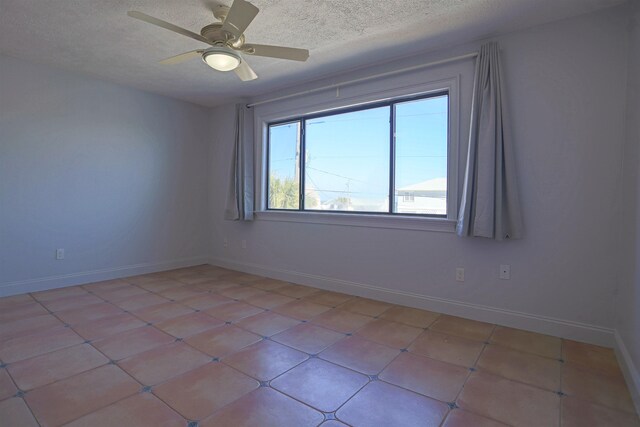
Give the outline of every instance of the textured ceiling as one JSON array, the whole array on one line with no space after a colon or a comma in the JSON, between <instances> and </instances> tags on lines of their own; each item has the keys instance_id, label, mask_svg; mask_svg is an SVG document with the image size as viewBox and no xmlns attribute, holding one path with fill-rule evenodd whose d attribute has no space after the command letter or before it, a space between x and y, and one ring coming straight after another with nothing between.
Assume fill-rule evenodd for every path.
<instances>
[{"instance_id":1,"label":"textured ceiling","mask_svg":"<svg viewBox=\"0 0 640 427\"><path fill-rule=\"evenodd\" d=\"M18 58L84 73L129 86L208 106L218 105L236 97L249 97L338 72L379 62L386 58L401 56L568 17L618 4L625 0L298 0L251 0L261 10L245 34L249 42L307 48L311 55L306 63L254 57L249 57L248 61L260 77L255 81L241 83L233 73L214 72L198 59L172 66L157 64L159 59L206 46L196 41L125 16L128 10L138 10L199 33L200 28L214 21L211 10L220 3L230 5L232 1L186 0L123 1L119 0L0 0L0 53Z\"/></svg>"}]
</instances>

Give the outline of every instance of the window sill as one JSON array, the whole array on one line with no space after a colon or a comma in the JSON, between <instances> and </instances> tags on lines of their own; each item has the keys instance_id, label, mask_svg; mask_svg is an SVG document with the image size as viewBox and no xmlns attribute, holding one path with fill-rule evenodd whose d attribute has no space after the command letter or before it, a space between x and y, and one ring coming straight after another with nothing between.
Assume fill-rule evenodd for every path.
<instances>
[{"instance_id":1,"label":"window sill","mask_svg":"<svg viewBox=\"0 0 640 427\"><path fill-rule=\"evenodd\" d=\"M307 212L291 211L293 212L277 211L256 211L255 216L256 220L263 221L268 221L302 223L334 225L339 226L362 227L392 229L444 232L451 233L455 232L456 221L451 219L407 216L396 215L392 216L365 214L354 214Z\"/></svg>"}]
</instances>

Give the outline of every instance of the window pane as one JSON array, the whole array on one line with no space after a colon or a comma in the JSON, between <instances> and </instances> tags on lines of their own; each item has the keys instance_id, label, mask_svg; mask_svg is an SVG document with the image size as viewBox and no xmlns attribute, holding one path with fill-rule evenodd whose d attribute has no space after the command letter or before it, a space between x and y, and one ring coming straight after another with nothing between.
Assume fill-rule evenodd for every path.
<instances>
[{"instance_id":1,"label":"window pane","mask_svg":"<svg viewBox=\"0 0 640 427\"><path fill-rule=\"evenodd\" d=\"M394 212L401 213L436 215L446 215L447 169L448 95L395 104L396 132L395 186L394 193Z\"/></svg>"},{"instance_id":2,"label":"window pane","mask_svg":"<svg viewBox=\"0 0 640 427\"><path fill-rule=\"evenodd\" d=\"M268 209L299 209L299 170L300 136L300 121L283 124L269 126L269 163L268 168L269 174Z\"/></svg>"},{"instance_id":3,"label":"window pane","mask_svg":"<svg viewBox=\"0 0 640 427\"><path fill-rule=\"evenodd\" d=\"M306 121L305 158L305 197L304 208L316 210L375 212L389 212L389 163L390 149L389 140L390 130L389 126L390 107L384 107L327 116Z\"/></svg>"}]
</instances>

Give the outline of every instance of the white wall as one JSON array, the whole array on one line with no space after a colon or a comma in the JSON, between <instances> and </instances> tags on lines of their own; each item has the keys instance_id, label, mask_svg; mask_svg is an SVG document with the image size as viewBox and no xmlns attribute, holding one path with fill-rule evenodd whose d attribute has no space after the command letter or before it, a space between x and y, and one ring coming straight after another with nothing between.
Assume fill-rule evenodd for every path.
<instances>
[{"instance_id":1,"label":"white wall","mask_svg":"<svg viewBox=\"0 0 640 427\"><path fill-rule=\"evenodd\" d=\"M219 107L212 112L213 142L212 202L214 262L275 276L468 316L609 345L614 322L613 300L619 263L618 229L621 212L621 168L626 90L627 18L623 9L616 8L497 37L502 50L523 208L525 215L526 236L523 240L500 243L479 239L462 239L447 233L280 222L260 220L250 224L223 221L233 129L233 106ZM472 61L467 61L400 77L393 84L428 81L442 75L461 75L461 105L467 105L471 90ZM479 44L474 43L397 62L398 67L476 50ZM387 81L341 89L342 96L366 91ZM389 68L385 65L330 79L339 81ZM498 279L498 264L511 264L512 280L506 281ZM468 131L468 107L462 107L461 130L463 145ZM333 91L296 102L306 103L336 98ZM455 267L466 268L466 283L455 282ZM274 110L290 107L289 102L267 107ZM222 246L224 236L231 240L228 249ZM241 249L240 241L247 240L247 249Z\"/></svg>"},{"instance_id":2,"label":"white wall","mask_svg":"<svg viewBox=\"0 0 640 427\"><path fill-rule=\"evenodd\" d=\"M625 359L628 368L626 374L629 382L636 385L629 388L636 393L635 400L640 413L640 340L640 229L638 225L640 221L640 177L637 172L640 165L639 151L640 143L640 3L634 2L629 35L629 50L626 128L627 133L624 151L623 178L624 215L621 230L621 254L624 264L623 274L620 281L616 306L619 355Z\"/></svg>"},{"instance_id":3,"label":"white wall","mask_svg":"<svg viewBox=\"0 0 640 427\"><path fill-rule=\"evenodd\" d=\"M207 125L208 109L81 76L0 56L0 296L15 293L132 274L202 261L208 252L208 163L209 135ZM55 261L55 248L65 248L66 260Z\"/></svg>"}]
</instances>

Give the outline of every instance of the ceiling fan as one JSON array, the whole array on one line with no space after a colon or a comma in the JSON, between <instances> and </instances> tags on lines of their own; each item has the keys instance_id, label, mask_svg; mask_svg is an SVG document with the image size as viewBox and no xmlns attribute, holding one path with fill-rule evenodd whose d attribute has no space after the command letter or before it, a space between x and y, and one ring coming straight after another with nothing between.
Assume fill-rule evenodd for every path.
<instances>
[{"instance_id":1,"label":"ceiling fan","mask_svg":"<svg viewBox=\"0 0 640 427\"><path fill-rule=\"evenodd\" d=\"M219 6L212 14L221 22L215 22L202 28L199 35L195 33L172 24L137 11L128 11L129 16L183 35L207 44L212 47L187 52L159 61L164 64L176 64L200 56L205 63L214 69L220 71L234 71L241 80L246 81L257 79L257 76L240 54L268 57L300 61L306 61L309 56L309 50L268 45L246 44L244 33L259 11L257 7L244 0L235 0L230 8L226 6Z\"/></svg>"}]
</instances>

